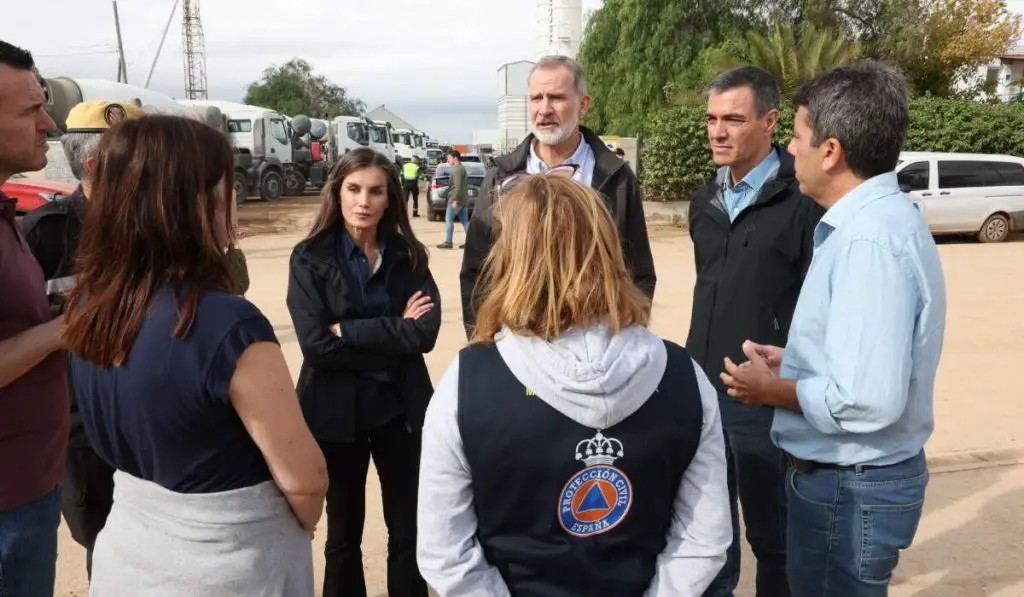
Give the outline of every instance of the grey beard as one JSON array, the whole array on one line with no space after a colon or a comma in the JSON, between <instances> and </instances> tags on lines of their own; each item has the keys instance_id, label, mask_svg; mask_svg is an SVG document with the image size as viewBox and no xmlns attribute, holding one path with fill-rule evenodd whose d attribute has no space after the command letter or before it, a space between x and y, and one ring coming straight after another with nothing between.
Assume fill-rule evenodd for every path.
<instances>
[{"instance_id":1,"label":"grey beard","mask_svg":"<svg viewBox=\"0 0 1024 597\"><path fill-rule=\"evenodd\" d=\"M578 127L579 121L578 117L573 117L571 121L566 123L554 132L550 133L539 131L535 125L531 123L531 131L540 143L547 145L557 145L567 140Z\"/></svg>"}]
</instances>

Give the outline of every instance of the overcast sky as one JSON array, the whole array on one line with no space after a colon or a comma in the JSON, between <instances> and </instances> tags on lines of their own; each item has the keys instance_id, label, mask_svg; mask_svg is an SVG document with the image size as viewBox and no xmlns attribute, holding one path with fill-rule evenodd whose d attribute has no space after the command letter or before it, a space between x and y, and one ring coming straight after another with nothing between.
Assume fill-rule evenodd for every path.
<instances>
[{"instance_id":1,"label":"overcast sky","mask_svg":"<svg viewBox=\"0 0 1024 597\"><path fill-rule=\"evenodd\" d=\"M472 142L472 130L497 128L497 70L503 63L535 58L537 0L294 0L201 0L201 12L206 38L208 88L211 99L241 101L247 84L259 78L262 69L298 56L307 59L315 69L365 101L369 110L383 103L401 117L430 134L458 142ZM30 0L17 3L17 10L5 11L0 37L34 52L44 77L75 76L116 80L115 30L110 0ZM174 0L119 0L118 4L130 84L143 84ZM184 97L180 7L173 20L150 87L174 97ZM1024 0L1007 0L1012 11L1024 12ZM603 0L582 0L585 10L598 8Z\"/></svg>"},{"instance_id":2,"label":"overcast sky","mask_svg":"<svg viewBox=\"0 0 1024 597\"><path fill-rule=\"evenodd\" d=\"M535 58L537 0L291 0L201 0L200 9L205 33L209 98L241 102L247 84L259 78L262 69L298 56L310 62L315 69L366 102L368 110L385 103L396 114L434 136L461 142L472 142L472 130L497 128L497 70L503 63ZM17 3L17 9L4 12L1 38L32 51L45 77L74 76L117 80L116 39L111 0L33 0ZM118 6L130 84L143 85L174 0L118 0ZM180 7L169 32L149 87L180 99L184 93ZM583 0L585 9L600 6L602 0Z\"/></svg>"}]
</instances>

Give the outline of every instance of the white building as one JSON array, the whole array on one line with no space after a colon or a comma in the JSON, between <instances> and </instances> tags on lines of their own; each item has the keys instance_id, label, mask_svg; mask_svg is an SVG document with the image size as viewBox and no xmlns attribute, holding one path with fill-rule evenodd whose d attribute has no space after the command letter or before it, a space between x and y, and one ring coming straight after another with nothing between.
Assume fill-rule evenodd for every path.
<instances>
[{"instance_id":1,"label":"white building","mask_svg":"<svg viewBox=\"0 0 1024 597\"><path fill-rule=\"evenodd\" d=\"M959 90L964 91L982 83L992 84L993 92L990 96L1004 102L1020 98L1023 91L1021 83L1024 78L1024 46L1016 46L995 58L986 65L979 68L973 76L957 84ZM982 93L978 99L984 100L989 98L989 94Z\"/></svg>"},{"instance_id":2,"label":"white building","mask_svg":"<svg viewBox=\"0 0 1024 597\"><path fill-rule=\"evenodd\" d=\"M498 91L497 95L498 118L497 143L494 149L499 153L504 153L522 142L529 132L528 99L528 83L529 75L534 63L529 61L518 61L501 66L498 70Z\"/></svg>"},{"instance_id":3,"label":"white building","mask_svg":"<svg viewBox=\"0 0 1024 597\"><path fill-rule=\"evenodd\" d=\"M554 55L562 55L576 58L578 53L583 31L583 15L582 0L538 0L537 15L537 56Z\"/></svg>"}]
</instances>

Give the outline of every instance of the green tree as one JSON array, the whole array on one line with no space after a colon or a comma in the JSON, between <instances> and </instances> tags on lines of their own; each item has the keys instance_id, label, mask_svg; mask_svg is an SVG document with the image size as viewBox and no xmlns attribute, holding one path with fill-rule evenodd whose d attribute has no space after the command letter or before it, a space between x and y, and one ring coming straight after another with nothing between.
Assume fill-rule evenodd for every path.
<instances>
[{"instance_id":1,"label":"green tree","mask_svg":"<svg viewBox=\"0 0 1024 597\"><path fill-rule=\"evenodd\" d=\"M644 130L648 116L665 104L677 92L671 83L686 72L703 48L721 42L734 32L746 26L746 22L735 13L740 0L720 0L713 2L701 0L606 0L602 8L594 12L588 24L579 55L581 64L587 73L594 102L585 122L603 133L638 134Z\"/></svg>"},{"instance_id":2,"label":"green tree","mask_svg":"<svg viewBox=\"0 0 1024 597\"><path fill-rule=\"evenodd\" d=\"M259 81L251 83L248 88L243 103L272 109L286 115L293 116L300 114L315 117L347 115L354 116L362 114L366 107L364 102L348 94L346 89L331 82L325 76L314 73L311 64L300 58L294 58L284 64L270 67L264 70Z\"/></svg>"},{"instance_id":3,"label":"green tree","mask_svg":"<svg viewBox=\"0 0 1024 597\"><path fill-rule=\"evenodd\" d=\"M933 0L928 2L921 16L922 36L918 43L918 51L909 57L905 68L909 80L919 94L929 94L939 97L974 97L982 90L986 82L977 78L978 69L1011 48L1022 35L1021 16L1009 11L1004 0Z\"/></svg>"},{"instance_id":4,"label":"green tree","mask_svg":"<svg viewBox=\"0 0 1024 597\"><path fill-rule=\"evenodd\" d=\"M779 83L783 101L791 100L800 84L827 70L849 63L860 54L860 45L828 29L820 29L805 21L797 31L790 23L780 23L768 36L754 31L748 32L746 38L749 45L748 54L750 63L764 69L773 75Z\"/></svg>"}]
</instances>

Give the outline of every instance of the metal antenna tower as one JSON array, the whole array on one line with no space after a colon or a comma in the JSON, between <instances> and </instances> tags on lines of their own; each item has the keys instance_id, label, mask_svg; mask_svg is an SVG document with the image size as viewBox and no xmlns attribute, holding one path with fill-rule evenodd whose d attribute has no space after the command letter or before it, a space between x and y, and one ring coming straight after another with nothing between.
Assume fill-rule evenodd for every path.
<instances>
[{"instance_id":1,"label":"metal antenna tower","mask_svg":"<svg viewBox=\"0 0 1024 597\"><path fill-rule=\"evenodd\" d=\"M185 76L185 94L187 99L202 100L208 99L205 50L205 41L200 16L199 0L183 0L183 18L182 41Z\"/></svg>"}]
</instances>

